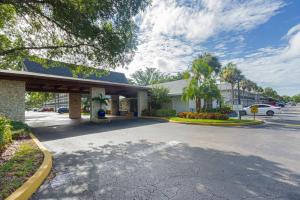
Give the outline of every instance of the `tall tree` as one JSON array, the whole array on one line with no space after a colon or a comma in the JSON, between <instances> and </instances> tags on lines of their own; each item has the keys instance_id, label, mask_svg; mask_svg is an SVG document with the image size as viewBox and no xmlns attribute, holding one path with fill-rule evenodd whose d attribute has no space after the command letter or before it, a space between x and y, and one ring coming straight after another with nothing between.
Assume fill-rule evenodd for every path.
<instances>
[{"instance_id":1,"label":"tall tree","mask_svg":"<svg viewBox=\"0 0 300 200\"><path fill-rule=\"evenodd\" d=\"M40 92L28 92L27 94L26 92L25 104L27 109L34 108L39 108L43 106L43 104L50 100L54 99L55 95L54 93Z\"/></svg>"},{"instance_id":2,"label":"tall tree","mask_svg":"<svg viewBox=\"0 0 300 200\"><path fill-rule=\"evenodd\" d=\"M300 103L300 94L296 95L295 94L292 98L293 101L297 103Z\"/></svg>"},{"instance_id":3,"label":"tall tree","mask_svg":"<svg viewBox=\"0 0 300 200\"><path fill-rule=\"evenodd\" d=\"M226 82L230 83L231 87L232 103L233 105L234 103L234 88L238 80L242 80L243 78L242 72L237 68L235 64L231 63L228 63L222 70L220 74L221 79Z\"/></svg>"},{"instance_id":4,"label":"tall tree","mask_svg":"<svg viewBox=\"0 0 300 200\"><path fill-rule=\"evenodd\" d=\"M143 10L149 4L149 0L103 0L99 1L89 0L47 0L43 1L37 0L1 0L0 5L0 68L7 68L20 69L25 57L43 64L49 64L46 60L56 60L81 66L90 66L105 69L113 68L119 65L123 65L129 61L136 46L136 27L133 17Z\"/></svg>"},{"instance_id":5,"label":"tall tree","mask_svg":"<svg viewBox=\"0 0 300 200\"><path fill-rule=\"evenodd\" d=\"M279 96L277 92L277 90L276 92L273 88L269 87L265 87L267 88L264 88L264 92L263 93L266 97L270 97L274 99L277 99Z\"/></svg>"},{"instance_id":6,"label":"tall tree","mask_svg":"<svg viewBox=\"0 0 300 200\"><path fill-rule=\"evenodd\" d=\"M205 101L205 107L207 106L206 102L214 97L216 93L215 90L216 89L214 79L212 79L212 74L214 70L208 63L207 59L203 56L199 56L198 58L193 61L192 66L190 71L185 74L185 78L189 81L188 86L184 89L182 99L185 101L189 101L190 99L195 100L196 104L196 111L199 112L202 110L201 100L202 97Z\"/></svg>"},{"instance_id":7,"label":"tall tree","mask_svg":"<svg viewBox=\"0 0 300 200\"><path fill-rule=\"evenodd\" d=\"M149 68L147 67L143 70L139 70L135 72L132 74L130 79L129 80L131 84L134 84L143 86L148 85L161 83L173 81L178 80L180 80L184 78L184 72L178 72L174 75L168 73L164 73L155 68Z\"/></svg>"},{"instance_id":8,"label":"tall tree","mask_svg":"<svg viewBox=\"0 0 300 200\"><path fill-rule=\"evenodd\" d=\"M169 89L161 86L155 86L151 88L150 93L150 101L151 109L160 109L164 103L167 103L171 101L170 97L168 96L169 92Z\"/></svg>"},{"instance_id":9,"label":"tall tree","mask_svg":"<svg viewBox=\"0 0 300 200\"><path fill-rule=\"evenodd\" d=\"M163 77L163 73L161 73L158 69L154 68L149 68L147 66L145 70L139 70L135 72L131 75L131 79L133 83L139 85L144 86L158 83Z\"/></svg>"},{"instance_id":10,"label":"tall tree","mask_svg":"<svg viewBox=\"0 0 300 200\"><path fill-rule=\"evenodd\" d=\"M240 83L240 85L242 89L243 99L245 99L245 92L248 87L249 89L249 82L251 82L247 79L242 79Z\"/></svg>"},{"instance_id":11,"label":"tall tree","mask_svg":"<svg viewBox=\"0 0 300 200\"><path fill-rule=\"evenodd\" d=\"M222 66L217 57L212 55L212 54L205 52L204 54L199 56L199 58L204 60L213 70L213 73L214 71L215 75L218 75L219 74Z\"/></svg>"}]
</instances>

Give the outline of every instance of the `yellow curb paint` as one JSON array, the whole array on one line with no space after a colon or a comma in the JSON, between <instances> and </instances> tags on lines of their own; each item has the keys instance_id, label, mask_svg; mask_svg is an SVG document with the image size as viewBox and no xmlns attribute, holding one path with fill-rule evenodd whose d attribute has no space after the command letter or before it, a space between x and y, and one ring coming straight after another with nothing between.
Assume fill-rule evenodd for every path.
<instances>
[{"instance_id":1,"label":"yellow curb paint","mask_svg":"<svg viewBox=\"0 0 300 200\"><path fill-rule=\"evenodd\" d=\"M242 126L257 125L262 124L265 122L263 121L258 121L258 120L254 122L237 123L213 123L197 122L182 122L174 120L170 120L166 118L155 117L145 116L140 118L149 119L156 119L165 120L169 122L176 123L185 124L196 125L213 126L229 126L227 127L234 126Z\"/></svg>"},{"instance_id":2,"label":"yellow curb paint","mask_svg":"<svg viewBox=\"0 0 300 200\"><path fill-rule=\"evenodd\" d=\"M213 126L221 126L228 127L237 126L241 126L258 125L264 123L263 121L252 122L238 123L213 123L197 122L181 122L173 120L169 120L169 122L176 123L184 124L195 125Z\"/></svg>"},{"instance_id":3,"label":"yellow curb paint","mask_svg":"<svg viewBox=\"0 0 300 200\"><path fill-rule=\"evenodd\" d=\"M52 166L52 156L50 153L40 142L33 134L29 134L33 140L44 154L44 159L41 165L37 171L36 171L32 177L31 177L19 188L8 197L7 196L6 200L25 200L29 199L32 195L39 187L47 177L51 170Z\"/></svg>"}]
</instances>

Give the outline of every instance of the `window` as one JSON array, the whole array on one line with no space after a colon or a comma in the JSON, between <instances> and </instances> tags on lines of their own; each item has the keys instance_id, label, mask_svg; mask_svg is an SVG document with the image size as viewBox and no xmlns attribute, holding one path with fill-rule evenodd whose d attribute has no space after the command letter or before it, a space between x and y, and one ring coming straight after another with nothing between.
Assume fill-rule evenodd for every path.
<instances>
[{"instance_id":1,"label":"window","mask_svg":"<svg viewBox=\"0 0 300 200\"><path fill-rule=\"evenodd\" d=\"M269 105L259 105L259 108L263 108L270 107Z\"/></svg>"}]
</instances>

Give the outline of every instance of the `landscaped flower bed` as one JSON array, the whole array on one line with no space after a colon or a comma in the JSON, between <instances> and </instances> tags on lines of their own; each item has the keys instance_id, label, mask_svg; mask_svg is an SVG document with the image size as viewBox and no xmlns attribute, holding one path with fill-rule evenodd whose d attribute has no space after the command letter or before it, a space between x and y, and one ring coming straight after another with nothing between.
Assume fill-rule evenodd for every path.
<instances>
[{"instance_id":1,"label":"landscaped flower bed","mask_svg":"<svg viewBox=\"0 0 300 200\"><path fill-rule=\"evenodd\" d=\"M203 113L199 112L201 113L193 112L180 112L179 114L178 112L178 117L182 118L193 119L207 119L224 120L228 120L229 118L227 114L217 113Z\"/></svg>"},{"instance_id":2,"label":"landscaped flower bed","mask_svg":"<svg viewBox=\"0 0 300 200\"><path fill-rule=\"evenodd\" d=\"M25 183L36 171L40 166L43 161L43 154L42 152L29 136L29 127L21 122L12 122L6 118L0 116L0 137L1 141L0 145L1 149L0 154L0 199L4 199Z\"/></svg>"}]
</instances>

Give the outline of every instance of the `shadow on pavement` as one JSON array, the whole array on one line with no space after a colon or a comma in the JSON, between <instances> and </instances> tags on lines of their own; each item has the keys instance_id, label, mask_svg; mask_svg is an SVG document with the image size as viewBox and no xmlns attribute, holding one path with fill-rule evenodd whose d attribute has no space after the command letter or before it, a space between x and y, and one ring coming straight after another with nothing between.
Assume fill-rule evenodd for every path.
<instances>
[{"instance_id":1,"label":"shadow on pavement","mask_svg":"<svg viewBox=\"0 0 300 200\"><path fill-rule=\"evenodd\" d=\"M194 147L174 141L167 143L150 143L146 141L135 143L129 142L117 145L93 146L87 151L79 151L72 154L59 154L55 156L55 169L58 173L54 179L46 182L31 199L129 199L176 199L180 200L197 199L279 199L300 200L300 175L284 168L277 163L266 160L256 156L247 156L236 153Z\"/></svg>"},{"instance_id":2,"label":"shadow on pavement","mask_svg":"<svg viewBox=\"0 0 300 200\"><path fill-rule=\"evenodd\" d=\"M122 129L126 129L135 127L151 125L161 123L167 123L163 120L143 119L130 119L128 120L114 120L108 123L99 124L88 121L89 122L71 124L65 125L60 125L45 127L41 127L33 128L33 131L40 141L44 142L45 141L74 137L82 135L86 135L96 133L103 133L116 130Z\"/></svg>"}]
</instances>

